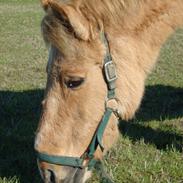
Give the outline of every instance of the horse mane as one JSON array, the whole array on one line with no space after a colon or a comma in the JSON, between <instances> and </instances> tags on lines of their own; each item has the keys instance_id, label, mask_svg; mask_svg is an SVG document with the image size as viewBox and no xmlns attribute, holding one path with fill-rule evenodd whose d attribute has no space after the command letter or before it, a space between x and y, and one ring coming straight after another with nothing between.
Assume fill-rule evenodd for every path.
<instances>
[{"instance_id":1,"label":"horse mane","mask_svg":"<svg viewBox=\"0 0 183 183\"><path fill-rule=\"evenodd\" d=\"M144 0L111 0L113 1L105 0L80 0L80 2L76 5L78 6L77 8L81 9L82 13L84 13L86 17L91 18L92 15L100 25L101 21L104 25L105 26L110 24L111 25L123 25L125 22L126 17L130 15L128 14L135 14L137 10L140 6ZM147 1L149 0L145 0ZM79 3L79 7L78 5Z\"/></svg>"},{"instance_id":2,"label":"horse mane","mask_svg":"<svg viewBox=\"0 0 183 183\"><path fill-rule=\"evenodd\" d=\"M123 31L126 34L133 33L138 34L139 32L143 32L143 30L145 30L149 27L156 21L160 18L159 17L167 13L168 8L173 4L173 1L169 0L160 1L142 0L111 0L113 1L105 0L80 0L79 7L84 15L92 22L93 16L100 26L101 23L103 27L112 27L117 30L120 30L115 33L120 32L121 35Z\"/></svg>"},{"instance_id":3,"label":"horse mane","mask_svg":"<svg viewBox=\"0 0 183 183\"><path fill-rule=\"evenodd\" d=\"M94 31L99 28L101 30L106 28L111 27L121 34L123 32L126 34L133 33L137 34L148 28L152 24L162 15L166 13L168 6L170 0L159 1L143 0L111 0L113 1L105 0L72 0L68 1L62 0L61 3L70 5L74 7L77 11L83 14L85 18L89 21L94 30ZM52 24L54 21L58 25L58 21L52 17ZM47 26L49 21L46 22ZM46 34L45 38L49 35ZM55 28L59 26L54 26ZM47 16L47 20L49 19Z\"/></svg>"},{"instance_id":4,"label":"horse mane","mask_svg":"<svg viewBox=\"0 0 183 183\"><path fill-rule=\"evenodd\" d=\"M136 13L135 9L137 10L143 0L115 0L111 1L107 0L75 0L70 1L60 0L61 3L70 5L72 6L84 15L93 27L101 29L106 26L108 25L113 26L117 26L122 25L126 27L130 24L129 20L127 23L126 19L129 15L133 13L134 14ZM61 23L53 14L49 13L44 17L44 18L42 22L42 28L43 36L46 42L49 42L49 40L56 40L61 39L59 35L63 34L62 39L67 38L72 31L68 32L65 28L65 24L64 26L59 23ZM65 40L61 40L61 42L65 42L66 44ZM66 22L63 19L62 22ZM53 38L48 38L51 36ZM61 18L63 17L58 17Z\"/></svg>"}]
</instances>

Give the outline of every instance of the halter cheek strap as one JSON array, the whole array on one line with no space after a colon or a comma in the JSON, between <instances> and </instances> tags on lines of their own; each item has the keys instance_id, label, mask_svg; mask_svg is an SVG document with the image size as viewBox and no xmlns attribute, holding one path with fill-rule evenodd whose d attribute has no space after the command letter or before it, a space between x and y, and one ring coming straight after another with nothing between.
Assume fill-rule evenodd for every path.
<instances>
[{"instance_id":1,"label":"halter cheek strap","mask_svg":"<svg viewBox=\"0 0 183 183\"><path fill-rule=\"evenodd\" d=\"M98 126L90 144L88 147L86 152L80 157L59 156L50 155L43 153L37 152L37 156L40 161L48 162L48 163L60 165L65 166L69 166L73 167L82 168L88 167L88 169L94 168L97 161L94 157L94 154L99 146L102 151L104 151L104 147L102 143L102 141L103 135L110 118L112 113L114 112L115 113L114 109L110 108L107 104L109 101L115 99L115 89L116 87L115 82L117 78L115 65L112 60L112 58L110 52L108 41L105 34L101 32L101 39L104 44L105 44L106 50L106 55L104 61L103 73L104 75L105 81L107 85L108 91L106 100L105 105L105 111L103 116ZM83 164L87 161L87 165Z\"/></svg>"}]
</instances>

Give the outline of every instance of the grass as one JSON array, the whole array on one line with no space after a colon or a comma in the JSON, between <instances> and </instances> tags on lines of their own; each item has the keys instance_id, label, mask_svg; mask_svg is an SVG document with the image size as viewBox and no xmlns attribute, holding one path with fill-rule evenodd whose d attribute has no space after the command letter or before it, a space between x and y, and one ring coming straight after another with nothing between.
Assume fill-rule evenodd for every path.
<instances>
[{"instance_id":1,"label":"grass","mask_svg":"<svg viewBox=\"0 0 183 183\"><path fill-rule=\"evenodd\" d=\"M40 112L40 102L43 96L43 90L46 78L45 71L47 56L47 52L41 37L40 30L40 21L43 14L39 4L36 0L0 0L0 86L0 183L37 183L41 182L37 169L35 156L33 148L34 136ZM183 29L179 29L166 43L161 52L158 65L147 81L146 93L141 106L134 120L129 123L122 121L119 127L121 134L118 144L107 154L104 162L107 170L116 183L183 183L183 156L182 152L183 148L183 50ZM89 182L95 183L102 182L96 174Z\"/></svg>"}]
</instances>

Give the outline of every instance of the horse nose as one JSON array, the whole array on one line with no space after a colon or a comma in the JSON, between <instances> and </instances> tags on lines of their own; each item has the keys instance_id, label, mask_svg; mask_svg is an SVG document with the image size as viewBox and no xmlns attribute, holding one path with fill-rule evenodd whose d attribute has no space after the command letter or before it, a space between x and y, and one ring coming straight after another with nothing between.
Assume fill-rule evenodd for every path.
<instances>
[{"instance_id":1,"label":"horse nose","mask_svg":"<svg viewBox=\"0 0 183 183\"><path fill-rule=\"evenodd\" d=\"M78 170L77 168L61 166L57 166L52 164L50 164L43 162L38 162L38 166L40 171L41 176L44 181L44 183L66 183L81 182L79 181L74 181L75 177L75 175L77 175Z\"/></svg>"},{"instance_id":2,"label":"horse nose","mask_svg":"<svg viewBox=\"0 0 183 183\"><path fill-rule=\"evenodd\" d=\"M45 183L58 183L58 181L57 181L53 171L51 170L44 170L44 172L42 172L44 178L43 178Z\"/></svg>"},{"instance_id":3,"label":"horse nose","mask_svg":"<svg viewBox=\"0 0 183 183\"><path fill-rule=\"evenodd\" d=\"M53 165L43 162L38 161L38 167L42 178L44 182L45 183L61 183L61 181L57 180L57 178L55 173L55 169Z\"/></svg>"}]
</instances>

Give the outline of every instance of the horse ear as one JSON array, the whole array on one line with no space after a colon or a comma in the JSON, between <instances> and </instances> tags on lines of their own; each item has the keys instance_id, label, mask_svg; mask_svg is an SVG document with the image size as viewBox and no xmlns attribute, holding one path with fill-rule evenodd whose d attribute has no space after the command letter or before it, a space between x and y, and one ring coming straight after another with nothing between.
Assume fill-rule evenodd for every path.
<instances>
[{"instance_id":1,"label":"horse ear","mask_svg":"<svg viewBox=\"0 0 183 183\"><path fill-rule=\"evenodd\" d=\"M61 2L57 0L42 0L42 4L44 9L47 11L49 10L47 9L51 9L56 16L62 20L64 20L63 24L64 23L65 25L65 23L70 25L75 33L76 37L83 40L89 40L90 38L90 27L89 23L86 18L82 15L80 11L69 5L64 4ZM64 21L69 21L67 22Z\"/></svg>"}]
</instances>

